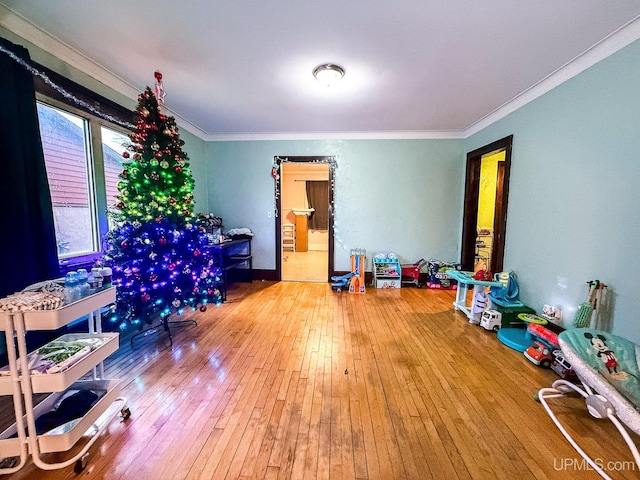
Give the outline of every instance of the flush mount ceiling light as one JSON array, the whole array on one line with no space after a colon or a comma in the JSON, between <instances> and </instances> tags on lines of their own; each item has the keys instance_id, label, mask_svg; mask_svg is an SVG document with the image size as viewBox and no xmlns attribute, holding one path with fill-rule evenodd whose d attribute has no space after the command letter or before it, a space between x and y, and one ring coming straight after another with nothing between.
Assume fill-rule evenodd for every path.
<instances>
[{"instance_id":1,"label":"flush mount ceiling light","mask_svg":"<svg viewBox=\"0 0 640 480\"><path fill-rule=\"evenodd\" d=\"M319 83L325 86L329 87L335 84L341 80L345 73L344 69L339 66L332 64L325 64L317 66L313 71L313 74Z\"/></svg>"}]
</instances>

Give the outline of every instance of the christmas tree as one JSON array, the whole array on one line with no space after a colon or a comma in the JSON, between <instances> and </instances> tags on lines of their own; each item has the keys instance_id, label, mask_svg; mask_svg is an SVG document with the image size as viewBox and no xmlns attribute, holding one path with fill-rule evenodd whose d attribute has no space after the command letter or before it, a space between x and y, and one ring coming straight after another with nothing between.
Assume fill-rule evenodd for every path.
<instances>
[{"instance_id":1,"label":"christmas tree","mask_svg":"<svg viewBox=\"0 0 640 480\"><path fill-rule=\"evenodd\" d=\"M181 149L185 142L180 138L175 118L161 113L158 98L148 86L138 99L136 128L130 136L131 142L123 153L123 170L120 176L118 201L109 214L115 225L107 236L109 246L105 256L106 263L113 267L113 281L117 288L116 313L111 321L119 322L121 330L132 324L141 328L146 323L151 323L157 318L164 322L171 313L182 314L186 308L204 311L209 303L222 301L219 289L220 273L203 247L207 244L206 230L196 224L193 205L193 191L194 183L187 154Z\"/></svg>"}]
</instances>

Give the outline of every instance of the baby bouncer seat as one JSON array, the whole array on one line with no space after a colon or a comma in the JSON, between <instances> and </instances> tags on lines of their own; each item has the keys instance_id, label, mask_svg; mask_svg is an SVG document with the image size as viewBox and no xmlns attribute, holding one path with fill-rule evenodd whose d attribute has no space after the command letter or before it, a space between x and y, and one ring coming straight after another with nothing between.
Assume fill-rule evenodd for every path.
<instances>
[{"instance_id":1,"label":"baby bouncer seat","mask_svg":"<svg viewBox=\"0 0 640 480\"><path fill-rule=\"evenodd\" d=\"M640 467L640 456L637 448L626 428L640 435L640 347L628 340L613 334L589 328L573 328L559 334L558 341L563 354L572 366L581 384L575 384L564 379L555 381L551 388L542 388L538 393L538 399L563 435L589 465L604 478L610 479L601 466L601 462L596 462L584 452L563 426L548 404L547 399L561 397L576 392L585 398L588 412L595 418L608 418L619 431L632 453L637 466Z\"/></svg>"}]
</instances>

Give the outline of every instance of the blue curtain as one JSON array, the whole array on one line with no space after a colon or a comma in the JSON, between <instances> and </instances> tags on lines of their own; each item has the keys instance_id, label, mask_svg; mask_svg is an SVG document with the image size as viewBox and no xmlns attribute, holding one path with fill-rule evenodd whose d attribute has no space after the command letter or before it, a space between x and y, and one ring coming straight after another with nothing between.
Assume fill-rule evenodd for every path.
<instances>
[{"instance_id":1,"label":"blue curtain","mask_svg":"<svg viewBox=\"0 0 640 480\"><path fill-rule=\"evenodd\" d=\"M59 273L52 206L39 130L33 77L31 73L2 50L8 50L25 62L30 63L29 53L25 48L0 38L0 137L0 224L1 228L0 241L0 298L20 290L33 283L58 277Z\"/></svg>"}]
</instances>

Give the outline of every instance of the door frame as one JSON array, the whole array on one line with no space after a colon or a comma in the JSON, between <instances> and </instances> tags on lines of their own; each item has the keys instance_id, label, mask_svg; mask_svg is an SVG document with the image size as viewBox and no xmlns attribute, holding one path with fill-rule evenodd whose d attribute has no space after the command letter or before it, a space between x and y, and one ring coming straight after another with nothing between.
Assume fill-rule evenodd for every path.
<instances>
[{"instance_id":1,"label":"door frame","mask_svg":"<svg viewBox=\"0 0 640 480\"><path fill-rule=\"evenodd\" d=\"M282 163L288 162L303 163L319 163L328 164L328 183L329 187L328 196L328 258L327 283L334 274L334 223L335 201L334 197L335 173L336 161L334 156L274 156L274 162L278 173L276 176L274 184L275 192L275 213L276 217L275 221L276 255L276 280L282 281L282 216L281 193Z\"/></svg>"},{"instance_id":2,"label":"door frame","mask_svg":"<svg viewBox=\"0 0 640 480\"><path fill-rule=\"evenodd\" d=\"M461 268L466 271L473 271L475 262L475 248L477 232L478 202L480 183L480 177L482 157L489 154L505 150L504 168L502 178L497 178L495 212L493 230L492 254L491 263L488 267L492 273L500 272L503 268L507 214L509 183L512 151L513 135L511 135L467 153L464 206L463 213L463 224L461 246Z\"/></svg>"}]
</instances>

